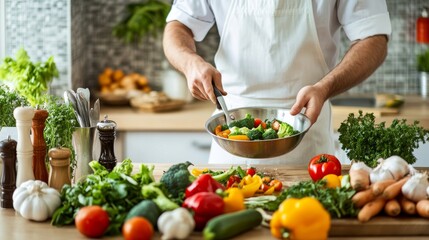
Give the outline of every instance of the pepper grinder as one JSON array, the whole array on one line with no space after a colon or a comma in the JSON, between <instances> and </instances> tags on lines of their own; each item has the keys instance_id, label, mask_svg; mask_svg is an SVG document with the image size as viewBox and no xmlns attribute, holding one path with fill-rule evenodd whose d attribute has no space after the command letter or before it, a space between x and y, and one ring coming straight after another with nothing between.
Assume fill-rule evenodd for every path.
<instances>
[{"instance_id":1,"label":"pepper grinder","mask_svg":"<svg viewBox=\"0 0 429 240\"><path fill-rule=\"evenodd\" d=\"M114 152L114 145L116 124L113 120L108 120L107 114L103 120L97 123L97 128L99 132L100 145L101 151L99 159L100 164L102 164L108 171L112 171L112 170L116 165L117 161Z\"/></svg>"},{"instance_id":2,"label":"pepper grinder","mask_svg":"<svg viewBox=\"0 0 429 240\"><path fill-rule=\"evenodd\" d=\"M69 148L57 147L59 148L53 148L49 150L48 154L50 161L51 168L50 169L49 182L49 186L61 192L62 187L66 184L71 185L70 170L70 160L71 152Z\"/></svg>"},{"instance_id":3,"label":"pepper grinder","mask_svg":"<svg viewBox=\"0 0 429 240\"><path fill-rule=\"evenodd\" d=\"M16 151L17 143L15 140L11 139L9 134L8 139L7 139L0 142L0 158L3 162L3 169L1 183L1 208L13 208L13 193L16 188Z\"/></svg>"},{"instance_id":4,"label":"pepper grinder","mask_svg":"<svg viewBox=\"0 0 429 240\"><path fill-rule=\"evenodd\" d=\"M48 184L48 178L49 178L45 163L45 161L47 150L46 152L47 146L43 134L45 126L45 122L48 116L48 111L43 109L39 109L37 105L35 112L32 122L32 132L33 154L33 172L36 180L40 180Z\"/></svg>"},{"instance_id":5,"label":"pepper grinder","mask_svg":"<svg viewBox=\"0 0 429 240\"><path fill-rule=\"evenodd\" d=\"M17 152L17 159L18 165L16 182L16 186L20 186L24 182L28 180L35 180L34 174L32 169L33 147L31 142L31 138L30 134L31 130L32 122L35 112L33 107L17 107L14 111L14 116L16 120L16 125L18 133Z\"/></svg>"}]
</instances>

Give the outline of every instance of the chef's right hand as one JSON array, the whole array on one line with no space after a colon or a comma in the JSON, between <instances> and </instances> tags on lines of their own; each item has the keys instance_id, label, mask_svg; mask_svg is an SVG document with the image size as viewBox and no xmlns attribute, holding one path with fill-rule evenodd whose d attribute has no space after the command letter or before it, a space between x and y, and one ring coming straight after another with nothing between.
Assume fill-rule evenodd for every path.
<instances>
[{"instance_id":1,"label":"chef's right hand","mask_svg":"<svg viewBox=\"0 0 429 240\"><path fill-rule=\"evenodd\" d=\"M187 80L188 87L193 97L194 97L200 100L210 100L216 104L216 99L212 85L212 81L224 96L227 94L223 89L222 85L221 74L216 68L209 63L205 61L201 58L197 58L190 62L184 72Z\"/></svg>"}]
</instances>

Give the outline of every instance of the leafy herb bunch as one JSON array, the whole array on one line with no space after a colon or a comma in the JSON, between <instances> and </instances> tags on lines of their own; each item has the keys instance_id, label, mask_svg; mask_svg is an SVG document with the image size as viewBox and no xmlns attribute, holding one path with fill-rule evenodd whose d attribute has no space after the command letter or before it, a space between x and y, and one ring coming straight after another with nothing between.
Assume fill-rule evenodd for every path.
<instances>
[{"instance_id":1,"label":"leafy herb bunch","mask_svg":"<svg viewBox=\"0 0 429 240\"><path fill-rule=\"evenodd\" d=\"M342 122L338 131L340 134L339 141L342 145L342 149L346 151L347 155L351 160L360 161L371 167L376 167L378 158L386 158L395 155L402 157L410 164L414 163L416 159L412 151L419 146L419 142L424 143L429 140L429 131L419 126L417 121L410 125L407 124L405 119L400 120L396 119L392 121L391 127L386 127L385 122L375 124L375 117L373 113L367 113L363 115L362 111L359 111L359 116L355 117L353 113L349 114L348 118Z\"/></svg>"},{"instance_id":2,"label":"leafy herb bunch","mask_svg":"<svg viewBox=\"0 0 429 240\"><path fill-rule=\"evenodd\" d=\"M5 58L0 66L0 79L10 83L13 88L23 97L27 99L32 106L36 106L37 104L42 105L45 99L45 94L48 90L48 86L54 77L58 77L58 71L52 55L45 63L39 62L33 63L25 50L22 48L17 51L15 58L7 57Z\"/></svg>"},{"instance_id":3,"label":"leafy herb bunch","mask_svg":"<svg viewBox=\"0 0 429 240\"><path fill-rule=\"evenodd\" d=\"M72 174L76 166L75 154L74 149L72 143L72 135L75 128L79 126L75 116L74 111L71 105L64 103L62 99L56 96L51 95L47 97L46 111L47 110L49 114L46 120L46 125L44 131L44 138L48 149L60 146L69 148L72 154L70 161L71 172ZM47 156L46 161L47 166L50 160Z\"/></svg>"},{"instance_id":4,"label":"leafy herb bunch","mask_svg":"<svg viewBox=\"0 0 429 240\"><path fill-rule=\"evenodd\" d=\"M15 127L16 125L16 121L13 115L14 109L17 107L23 106L27 106L29 104L27 100L19 95L18 93L10 89L6 86L0 84L0 129L3 127Z\"/></svg>"},{"instance_id":5,"label":"leafy herb bunch","mask_svg":"<svg viewBox=\"0 0 429 240\"><path fill-rule=\"evenodd\" d=\"M150 35L154 37L157 37L158 32L164 28L166 24L166 18L170 10L171 5L167 3L160 0L148 0L141 3L135 3L127 5L128 16L126 17L113 28L113 35L124 40L126 43L130 43L134 41L137 41L146 35Z\"/></svg>"}]
</instances>

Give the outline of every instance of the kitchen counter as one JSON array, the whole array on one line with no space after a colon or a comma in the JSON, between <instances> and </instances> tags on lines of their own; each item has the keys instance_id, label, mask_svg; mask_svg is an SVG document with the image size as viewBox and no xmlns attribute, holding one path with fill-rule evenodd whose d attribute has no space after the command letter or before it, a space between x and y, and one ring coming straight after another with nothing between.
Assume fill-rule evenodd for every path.
<instances>
[{"instance_id":1,"label":"kitchen counter","mask_svg":"<svg viewBox=\"0 0 429 240\"><path fill-rule=\"evenodd\" d=\"M101 111L101 116L108 115L110 119L116 121L118 131L204 131L205 122L212 114L215 109L215 105L208 101L203 102L199 101L195 101L184 106L181 110L161 113L144 112L128 107L114 107L102 106ZM357 114L359 109L369 112L373 109L378 123L384 121L389 125L393 119L407 119L408 124L416 120L420 122L420 125L429 130L429 99L424 99L419 96L406 96L404 105L399 110L399 114L385 114L377 109L353 107L335 106L332 107L332 124L334 130L338 129L342 121L346 120L349 113L353 112Z\"/></svg>"},{"instance_id":2,"label":"kitchen counter","mask_svg":"<svg viewBox=\"0 0 429 240\"><path fill-rule=\"evenodd\" d=\"M379 217L366 223L360 223L355 219L333 219L330 232L330 239L358 239L369 240L375 239L379 240L384 239L427 239L429 236L429 220L421 218L408 219L402 218ZM15 240L28 239L36 239L43 238L44 240L71 239L87 239L77 231L74 226L58 227L51 226L49 222L36 222L26 220L12 209L4 209L0 208L0 227L1 239ZM267 165L257 167L266 171L276 171L278 179L282 181L285 185L290 185L298 181L309 179L306 167L300 166L271 166ZM269 229L261 226L239 236L237 239L276 239L271 236ZM154 176L158 180L162 174L171 164L155 164ZM209 167L214 170L219 169L228 169L230 165L210 165ZM201 233L194 233L189 239L202 239ZM117 237L103 237L103 239L123 239L118 235ZM160 239L159 233L153 239ZM139 166L135 164L135 170ZM199 168L208 166L198 166Z\"/></svg>"}]
</instances>

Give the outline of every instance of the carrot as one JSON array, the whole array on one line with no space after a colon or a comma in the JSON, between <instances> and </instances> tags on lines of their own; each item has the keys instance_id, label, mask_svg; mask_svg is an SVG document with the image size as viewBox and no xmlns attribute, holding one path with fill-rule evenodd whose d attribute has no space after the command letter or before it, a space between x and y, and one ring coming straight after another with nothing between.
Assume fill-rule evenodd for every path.
<instances>
[{"instance_id":1,"label":"carrot","mask_svg":"<svg viewBox=\"0 0 429 240\"><path fill-rule=\"evenodd\" d=\"M400 200L399 200L402 210L407 214L412 215L416 214L416 204L412 201L406 198L405 196L401 195Z\"/></svg>"},{"instance_id":2,"label":"carrot","mask_svg":"<svg viewBox=\"0 0 429 240\"><path fill-rule=\"evenodd\" d=\"M419 200L421 201L417 202L416 207L417 212L420 216L425 218L429 218L429 200L427 199L423 199L425 200Z\"/></svg>"},{"instance_id":3,"label":"carrot","mask_svg":"<svg viewBox=\"0 0 429 240\"><path fill-rule=\"evenodd\" d=\"M366 222L376 215L382 210L385 205L386 201L384 198L380 197L379 197L374 200L364 205L362 209L359 211L358 216L358 220L361 222Z\"/></svg>"},{"instance_id":4,"label":"carrot","mask_svg":"<svg viewBox=\"0 0 429 240\"><path fill-rule=\"evenodd\" d=\"M231 136L232 135L228 136L228 139L235 140L249 140L249 137L246 135L233 135Z\"/></svg>"},{"instance_id":5,"label":"carrot","mask_svg":"<svg viewBox=\"0 0 429 240\"><path fill-rule=\"evenodd\" d=\"M384 207L384 210L386 214L393 217L399 215L401 211L401 207L398 201L399 200L393 199L387 201Z\"/></svg>"},{"instance_id":6,"label":"carrot","mask_svg":"<svg viewBox=\"0 0 429 240\"><path fill-rule=\"evenodd\" d=\"M368 188L370 183L369 174L366 170L362 169L350 169L349 173L350 179L350 183L353 189L357 190L355 191L360 191L364 190Z\"/></svg>"},{"instance_id":7,"label":"carrot","mask_svg":"<svg viewBox=\"0 0 429 240\"><path fill-rule=\"evenodd\" d=\"M216 135L220 132L222 131L222 125L217 125L214 130L214 132Z\"/></svg>"},{"instance_id":8,"label":"carrot","mask_svg":"<svg viewBox=\"0 0 429 240\"><path fill-rule=\"evenodd\" d=\"M382 194L386 187L396 182L395 180L391 179L387 180L385 180L374 183L371 186L372 192L373 190L374 195L378 196L378 195Z\"/></svg>"},{"instance_id":9,"label":"carrot","mask_svg":"<svg viewBox=\"0 0 429 240\"><path fill-rule=\"evenodd\" d=\"M361 191L354 194L351 199L355 206L359 208L363 207L366 204L374 200L376 196L373 193L372 189L366 189L368 190Z\"/></svg>"},{"instance_id":10,"label":"carrot","mask_svg":"<svg viewBox=\"0 0 429 240\"><path fill-rule=\"evenodd\" d=\"M231 130L227 129L223 131L222 131L217 134L216 135L223 138L228 138L229 133L230 135L230 131Z\"/></svg>"},{"instance_id":11,"label":"carrot","mask_svg":"<svg viewBox=\"0 0 429 240\"><path fill-rule=\"evenodd\" d=\"M385 188L384 192L383 190L383 195L384 199L389 200L395 198L401 191L401 189L402 187L409 178L410 177L405 177L401 179L392 184Z\"/></svg>"}]
</instances>

